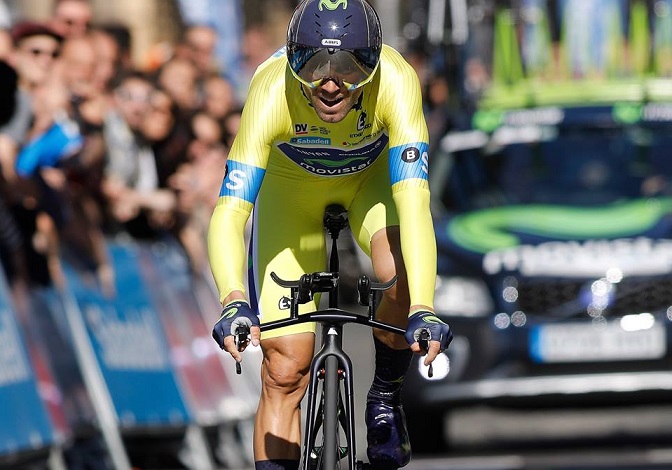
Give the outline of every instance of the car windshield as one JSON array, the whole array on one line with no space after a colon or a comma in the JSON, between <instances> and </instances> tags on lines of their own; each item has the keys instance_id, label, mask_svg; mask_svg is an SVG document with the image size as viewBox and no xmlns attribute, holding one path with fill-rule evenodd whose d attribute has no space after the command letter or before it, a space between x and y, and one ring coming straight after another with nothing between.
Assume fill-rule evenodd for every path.
<instances>
[{"instance_id":1,"label":"car windshield","mask_svg":"<svg viewBox=\"0 0 672 470\"><path fill-rule=\"evenodd\" d=\"M452 212L462 212L503 205L532 204L545 204L579 206L600 205L646 197L671 195L672 157L668 151L672 146L672 123L665 124L648 122L596 125L597 117L591 116L592 125L574 125L564 122L553 125L539 124L504 126L489 134L476 131L454 132L445 137L442 145L449 148L450 170L446 172L443 181L435 181L442 206Z\"/></svg>"}]
</instances>

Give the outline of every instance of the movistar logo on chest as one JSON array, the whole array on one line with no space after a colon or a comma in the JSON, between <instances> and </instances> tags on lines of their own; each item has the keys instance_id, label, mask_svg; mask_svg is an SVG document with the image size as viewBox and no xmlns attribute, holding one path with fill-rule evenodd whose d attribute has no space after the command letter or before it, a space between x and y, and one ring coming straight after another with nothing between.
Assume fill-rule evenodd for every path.
<instances>
[{"instance_id":1,"label":"movistar logo on chest","mask_svg":"<svg viewBox=\"0 0 672 470\"><path fill-rule=\"evenodd\" d=\"M341 148L328 147L308 148L294 145L299 138L294 138L287 142L278 145L279 150L303 169L313 174L323 176L339 176L359 172L367 168L380 156L388 141L386 134L381 134L380 138L363 147L347 151ZM319 138L306 137L300 139L305 143L312 143L305 140L314 140ZM322 139L327 140L331 143L331 139Z\"/></svg>"},{"instance_id":2,"label":"movistar logo on chest","mask_svg":"<svg viewBox=\"0 0 672 470\"><path fill-rule=\"evenodd\" d=\"M329 10L336 10L339 6L343 6L343 9L347 9L348 0L321 0L318 7L321 12L325 8Z\"/></svg>"},{"instance_id":3,"label":"movistar logo on chest","mask_svg":"<svg viewBox=\"0 0 672 470\"><path fill-rule=\"evenodd\" d=\"M299 164L309 172L324 176L338 176L358 172L364 170L375 160L367 156L349 157L339 161L333 161L329 159L322 159L314 158L306 159Z\"/></svg>"}]
</instances>

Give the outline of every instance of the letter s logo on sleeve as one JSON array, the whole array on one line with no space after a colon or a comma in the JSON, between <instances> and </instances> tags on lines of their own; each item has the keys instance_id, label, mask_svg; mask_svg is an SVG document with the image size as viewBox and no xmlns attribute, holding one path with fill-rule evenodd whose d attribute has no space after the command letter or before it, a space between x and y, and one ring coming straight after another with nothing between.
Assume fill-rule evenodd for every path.
<instances>
[{"instance_id":1,"label":"letter s logo on sleeve","mask_svg":"<svg viewBox=\"0 0 672 470\"><path fill-rule=\"evenodd\" d=\"M232 191L236 191L240 190L244 188L245 180L247 176L243 171L239 170L234 170L230 172L229 171L227 181L225 182L226 188Z\"/></svg>"},{"instance_id":2,"label":"letter s logo on sleeve","mask_svg":"<svg viewBox=\"0 0 672 470\"><path fill-rule=\"evenodd\" d=\"M391 148L389 152L389 164L391 185L407 179L428 179L428 144L423 142L411 143L404 145Z\"/></svg>"},{"instance_id":3,"label":"letter s logo on sleeve","mask_svg":"<svg viewBox=\"0 0 672 470\"><path fill-rule=\"evenodd\" d=\"M232 160L227 161L227 171L222 185L220 191L219 197L231 196L240 198L252 203L254 203L263 179L265 173L264 169Z\"/></svg>"}]
</instances>

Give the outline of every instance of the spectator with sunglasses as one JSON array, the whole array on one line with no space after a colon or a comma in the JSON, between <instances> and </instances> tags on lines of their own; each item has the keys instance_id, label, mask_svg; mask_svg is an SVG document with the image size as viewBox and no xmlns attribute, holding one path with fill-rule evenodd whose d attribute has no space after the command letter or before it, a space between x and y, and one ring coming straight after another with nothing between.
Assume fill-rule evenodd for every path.
<instances>
[{"instance_id":1,"label":"spectator with sunglasses","mask_svg":"<svg viewBox=\"0 0 672 470\"><path fill-rule=\"evenodd\" d=\"M41 85L45 83L53 69L56 59L59 55L63 38L45 24L27 21L18 23L12 28L11 32L13 47L9 60L18 75L18 84L16 109L12 120L0 130L0 157L4 174L7 179L13 180L13 170L18 149L27 139L33 117L32 108L32 97L36 89Z\"/></svg>"},{"instance_id":2,"label":"spectator with sunglasses","mask_svg":"<svg viewBox=\"0 0 672 470\"><path fill-rule=\"evenodd\" d=\"M30 269L30 282L39 285L49 284L60 278L58 258L58 227L62 221L62 209L56 206L40 173L36 171L39 165L31 162L30 171L23 171L28 167L20 165L26 161L19 158L33 142L33 138L39 136L49 128L52 120L41 120L42 113L36 113L40 105L47 105L46 101L37 99L47 82L52 78L56 60L59 56L63 37L42 22L22 21L14 25L11 30L13 45L9 60L17 74L16 110L10 121L0 129L0 156L8 206L19 224ZM61 150L54 145L42 146L54 155Z\"/></svg>"}]
</instances>

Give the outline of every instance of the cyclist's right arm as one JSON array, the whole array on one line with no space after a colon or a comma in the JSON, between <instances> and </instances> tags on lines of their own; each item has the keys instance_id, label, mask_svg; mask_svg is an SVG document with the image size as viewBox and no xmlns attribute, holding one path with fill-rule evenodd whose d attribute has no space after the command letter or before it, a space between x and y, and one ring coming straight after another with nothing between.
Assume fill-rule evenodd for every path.
<instances>
[{"instance_id":1,"label":"cyclist's right arm","mask_svg":"<svg viewBox=\"0 0 672 470\"><path fill-rule=\"evenodd\" d=\"M245 226L251 212L263 180L271 146L284 123L273 110L283 104L284 94L272 94L267 90L276 88L275 83L284 79L284 63L265 67L253 77L241 119L240 127L227 160L226 171L217 202L211 218L208 234L208 256L213 276L218 289L220 302L224 308L236 299L247 303L244 282L245 271L247 267L247 251L245 245ZM225 328L219 328L224 336L219 346L224 348L240 361L239 351L233 344L233 339ZM252 329L252 343L259 343L259 333L257 328Z\"/></svg>"}]
</instances>

